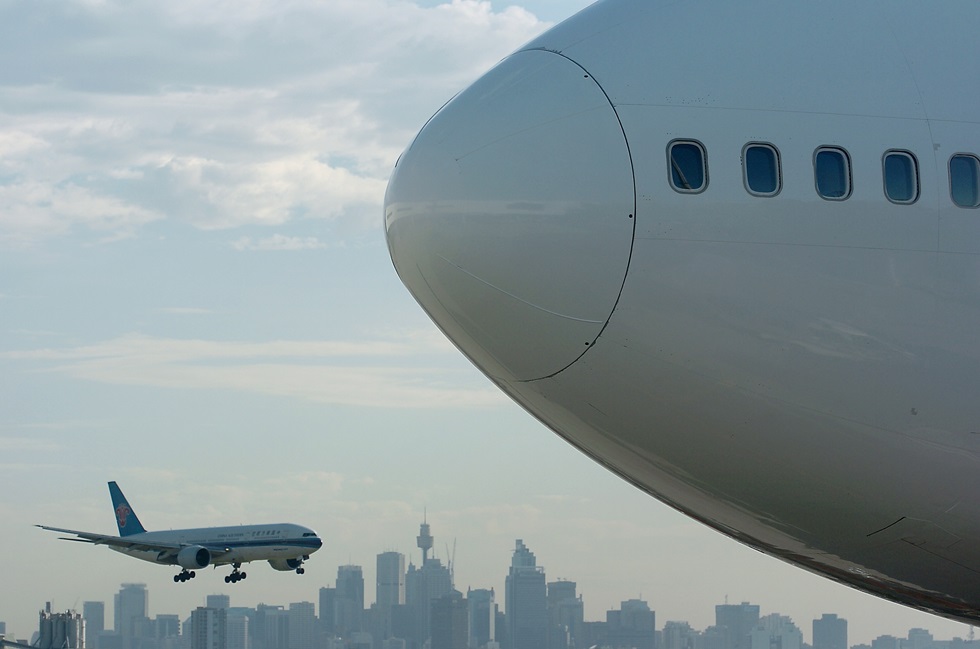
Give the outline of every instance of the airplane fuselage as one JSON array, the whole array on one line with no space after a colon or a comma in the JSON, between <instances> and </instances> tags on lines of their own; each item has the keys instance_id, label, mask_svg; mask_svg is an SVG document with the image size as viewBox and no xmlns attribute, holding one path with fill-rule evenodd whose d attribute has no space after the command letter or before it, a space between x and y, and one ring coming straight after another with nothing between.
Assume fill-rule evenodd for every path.
<instances>
[{"instance_id":1,"label":"airplane fuselage","mask_svg":"<svg viewBox=\"0 0 980 649\"><path fill-rule=\"evenodd\" d=\"M402 156L389 183L385 215L391 258L403 282L446 335L507 394L569 442L640 488L706 524L765 552L883 597L966 621L980 621L980 328L980 65L972 30L980 21L977 3L839 2L812 3L606 0L566 21L507 58L433 117Z\"/></svg>"},{"instance_id":2,"label":"airplane fuselage","mask_svg":"<svg viewBox=\"0 0 980 649\"><path fill-rule=\"evenodd\" d=\"M214 551L211 566L230 565L266 560L271 561L295 559L307 557L321 547L321 541L311 529L302 526L284 523L277 524L231 526L147 532L126 537L127 541L138 543L153 543L176 544L183 547L200 546ZM156 563L177 565L176 557L173 553L121 547L111 548L132 557Z\"/></svg>"}]
</instances>

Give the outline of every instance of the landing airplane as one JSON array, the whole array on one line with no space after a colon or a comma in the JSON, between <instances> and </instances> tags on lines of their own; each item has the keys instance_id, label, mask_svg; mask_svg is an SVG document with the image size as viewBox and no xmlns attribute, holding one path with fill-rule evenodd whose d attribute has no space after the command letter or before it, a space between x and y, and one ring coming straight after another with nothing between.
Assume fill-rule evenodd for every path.
<instances>
[{"instance_id":1,"label":"landing airplane","mask_svg":"<svg viewBox=\"0 0 980 649\"><path fill-rule=\"evenodd\" d=\"M240 570L242 563L265 560L276 570L304 573L303 562L322 545L322 541L312 529L289 523L277 524L232 526L147 532L115 481L108 484L119 533L115 536L37 525L42 529L73 535L62 539L107 546L121 553L150 562L181 567L182 571L174 576L174 582L184 582L196 577L196 570L209 566L231 565L234 571L224 579L226 583L234 583L247 578L247 573Z\"/></svg>"},{"instance_id":2,"label":"landing airplane","mask_svg":"<svg viewBox=\"0 0 980 649\"><path fill-rule=\"evenodd\" d=\"M568 442L641 489L692 517L763 552L879 596L976 625L980 618L980 154L980 66L976 35L980 3L969 1L606 0L596 3L517 50L435 113L396 163L385 198L385 228L392 262L402 281L439 328L503 391Z\"/></svg>"}]
</instances>

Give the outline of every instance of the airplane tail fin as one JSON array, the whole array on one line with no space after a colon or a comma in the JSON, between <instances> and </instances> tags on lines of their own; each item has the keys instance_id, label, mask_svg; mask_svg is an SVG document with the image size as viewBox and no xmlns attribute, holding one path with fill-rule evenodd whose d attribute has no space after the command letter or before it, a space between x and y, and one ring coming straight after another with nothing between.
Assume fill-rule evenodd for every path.
<instances>
[{"instance_id":1,"label":"airplane tail fin","mask_svg":"<svg viewBox=\"0 0 980 649\"><path fill-rule=\"evenodd\" d=\"M122 537L145 532L145 530L135 513L129 505L124 495L114 480L108 483L109 488L119 533Z\"/></svg>"}]
</instances>

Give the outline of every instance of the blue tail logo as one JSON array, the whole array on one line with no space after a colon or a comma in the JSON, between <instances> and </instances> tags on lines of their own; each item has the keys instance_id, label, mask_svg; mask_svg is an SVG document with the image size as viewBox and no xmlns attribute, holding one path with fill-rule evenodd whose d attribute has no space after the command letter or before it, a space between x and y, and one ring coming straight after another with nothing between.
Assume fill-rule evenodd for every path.
<instances>
[{"instance_id":1,"label":"blue tail logo","mask_svg":"<svg viewBox=\"0 0 980 649\"><path fill-rule=\"evenodd\" d=\"M115 481L108 483L109 488L120 537L135 534L144 533L145 531L137 516L127 502L125 497Z\"/></svg>"}]
</instances>

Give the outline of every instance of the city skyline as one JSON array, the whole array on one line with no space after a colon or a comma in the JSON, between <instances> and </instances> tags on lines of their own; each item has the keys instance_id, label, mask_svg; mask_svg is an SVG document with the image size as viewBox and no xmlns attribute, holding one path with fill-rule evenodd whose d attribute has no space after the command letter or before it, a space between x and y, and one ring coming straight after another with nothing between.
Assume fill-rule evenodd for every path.
<instances>
[{"instance_id":1,"label":"city skyline","mask_svg":"<svg viewBox=\"0 0 980 649\"><path fill-rule=\"evenodd\" d=\"M86 600L81 612L75 608L59 610L48 601L40 611L38 628L26 638L8 631L6 623L0 619L0 632L5 632L8 640L33 644L46 649L52 646L52 637L68 638L70 648L84 640L86 649L245 649L254 646L245 640L245 635L271 633L264 642L256 638L258 649L315 649L323 640L318 637L324 633L344 638L362 637L368 623L358 627L361 631L324 627L323 590L319 607L311 601L260 603L254 606L243 606L226 593L209 594L203 603L185 611L152 613L146 606L151 594L145 583L123 583L113 598L111 627L106 616L105 602ZM657 624L656 614L643 599L622 600L618 609L607 610L604 622L585 620L585 628L595 624L622 625L624 629L651 629L648 641L631 630L618 641L610 634L610 646L657 647L661 649L693 649L691 637L700 636L697 647L719 649L762 649L769 646L785 649L927 649L932 646L970 648L974 638L937 638L926 629L911 627L902 635L883 633L863 643L848 642L848 620L832 613L822 613L810 620L814 634L809 643L804 640L802 629L808 626L776 611L766 611L752 602L714 604L714 625L701 629L690 626L687 620L670 620ZM452 609L454 600L463 603L462 616L456 619L468 629L466 609L473 610L458 589L452 595L433 602L433 626ZM560 615L560 608L553 605L567 593L575 594L575 582L557 581L548 583L548 613ZM258 629L252 627L261 611L278 613L289 618L288 630ZM518 538L509 576L521 573L520 569L535 568L533 554ZM359 566L338 566L337 586L353 572L360 574ZM518 649L520 642L509 633L505 649ZM161 644L162 640L184 638L179 644ZM517 600L528 598L526 593L509 593ZM330 615L343 616L343 606L338 606ZM466 591L482 602L481 591ZM252 624L235 622L245 616L253 619ZM579 626L574 633L587 635L589 631ZM536 647L554 646L542 639ZM365 615L375 608L372 604L362 609ZM59 617L67 625L59 627ZM93 629L108 629L94 634ZM519 606L512 601L507 608Z\"/></svg>"},{"instance_id":2,"label":"city skyline","mask_svg":"<svg viewBox=\"0 0 980 649\"><path fill-rule=\"evenodd\" d=\"M420 551L417 564L411 560L411 555L391 550L383 550L375 555L377 567L386 566L382 573L365 571L364 566L352 563L337 564L333 586L319 585L309 592L310 598L287 604L311 604L318 599L316 616L324 605L324 590L336 591L336 599L346 598L358 603L355 608L361 612L349 611L340 614L346 619L346 624L339 624L338 632L347 633L350 628L359 627L372 604L383 601L404 603L406 573L423 574L421 568L427 564L448 579L450 569L431 551L437 538L427 520L420 524L420 532L416 539L416 549ZM540 588L539 596L544 604L546 582L549 601L553 594L553 588L568 584L571 598L580 606L589 600L587 590L579 587L574 575L549 576L546 567L537 563L537 556L522 539L516 539L511 550L510 566L507 570L503 590L489 582L462 585L448 582L439 588L445 591L452 588L465 594L470 590L496 592L496 606L503 613L509 600L511 604ZM91 608L93 616L98 616L100 608L108 629L118 634L136 618L169 615L175 612L150 606L150 590L146 583L129 581L121 584L112 599L112 626L108 626L109 609L103 601L87 598L83 593L76 596L85 600L83 609L75 606L65 610L82 612ZM852 646L870 644L875 637L884 636L904 637L901 629L886 629L871 638L866 625L860 637L842 647L833 643L834 633L840 633L838 626L843 621L844 636L848 636L847 615L841 612L818 611L813 613L813 626L800 624L794 616L783 616L794 621L800 630L802 640L814 649L847 649ZM743 600L741 604L728 604L727 595L724 604L705 604L703 613L708 616L713 607L715 620L739 630L737 635L748 636L752 622L744 629L740 628L741 610L748 610L754 620L758 621L764 610L766 615L783 615L777 610ZM235 606L252 608L262 605L282 606L286 604L267 601L249 589L236 588L223 592L204 593L202 601L188 606L221 607ZM604 605L583 607L581 614L586 622L605 620L605 613L616 609ZM23 638L18 628L10 624L8 612L0 611L0 621L4 621L9 637ZM676 622L691 624L691 620L676 616L661 617L657 631ZM647 602L643 595L624 593L618 603L624 606L631 602ZM958 625L964 632L946 637L933 633L935 640L949 640L968 637L970 626ZM691 628L702 633L711 626L700 616ZM820 645L808 629L816 631L822 624L827 635ZM911 614L908 629L924 628L912 621L918 614L910 609L905 609ZM369 595L371 591L365 589L365 581L376 580L373 600ZM529 579L528 586L511 586L511 580ZM52 599L45 602L55 612L63 612ZM541 638L532 636L533 640L527 646L533 648L540 646ZM90 638L94 630L86 628L85 637ZM238 591L242 591L244 602L238 602ZM166 580L160 580L161 591L166 588ZM731 649L751 649L737 644ZM118 649L132 649L122 644ZM318 589L319 598L312 597ZM658 594L648 598L656 601ZM412 576L407 580L411 589ZM722 615L721 608L729 611ZM651 606L655 615L658 609ZM511 649L521 649L522 645Z\"/></svg>"},{"instance_id":3,"label":"city skyline","mask_svg":"<svg viewBox=\"0 0 980 649\"><path fill-rule=\"evenodd\" d=\"M392 268L383 236L381 205L390 169L420 127L445 101L521 44L588 4L590 0L332 0L173 0L68 0L0 3L0 51L11 64L0 68L0 442L7 497L0 500L4 531L0 619L18 636L35 625L38 605L51 600L56 611L86 600L111 602L121 583L148 583L151 612L182 610L225 587L223 570L203 570L190 583L174 584L169 569L128 559L108 550L61 541L35 524L114 533L106 480L123 482L147 529L292 521L314 528L325 542L301 575L257 568L229 594L240 604L313 600L341 565L361 565L370 598L375 586L375 553L393 549L420 567L415 531L423 518L433 527L432 554L445 562L456 544L455 583L503 592L516 538L525 540L550 578L576 581L589 620L631 599L646 599L662 621L685 619L702 629L714 618L709 602L750 601L798 620L830 610L848 619L852 638L922 626L940 637L966 636L966 626L866 596L760 554L675 512L588 459L503 396L447 342L400 284Z\"/></svg>"}]
</instances>

